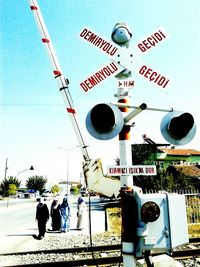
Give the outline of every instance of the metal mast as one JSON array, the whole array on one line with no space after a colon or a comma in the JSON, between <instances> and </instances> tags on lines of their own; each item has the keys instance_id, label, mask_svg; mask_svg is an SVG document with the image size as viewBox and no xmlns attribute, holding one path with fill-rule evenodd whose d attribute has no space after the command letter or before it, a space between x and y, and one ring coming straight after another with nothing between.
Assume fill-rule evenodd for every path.
<instances>
[{"instance_id":1,"label":"metal mast","mask_svg":"<svg viewBox=\"0 0 200 267\"><path fill-rule=\"evenodd\" d=\"M90 159L87 149L87 145L85 143L82 135L80 129L79 124L77 118L77 114L73 104L73 101L70 94L68 86L69 85L69 81L64 77L58 60L56 54L55 50L52 43L49 35L43 18L38 4L36 0L29 0L30 8L31 9L33 14L40 33L42 42L45 46L47 50L50 59L53 67L53 74L58 84L59 90L62 95L66 108L66 110L70 118L72 124L81 149L82 154L85 161L89 161Z\"/></svg>"}]
</instances>

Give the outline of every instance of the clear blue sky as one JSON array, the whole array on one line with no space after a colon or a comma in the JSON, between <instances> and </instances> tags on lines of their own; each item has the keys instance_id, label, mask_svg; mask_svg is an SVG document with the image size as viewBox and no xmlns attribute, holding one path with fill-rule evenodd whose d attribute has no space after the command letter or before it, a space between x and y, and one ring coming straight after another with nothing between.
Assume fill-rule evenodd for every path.
<instances>
[{"instance_id":1,"label":"clear blue sky","mask_svg":"<svg viewBox=\"0 0 200 267\"><path fill-rule=\"evenodd\" d=\"M141 59L144 63L170 78L170 85L164 94L162 89L154 85L137 73L132 74L136 84L131 93L131 104L138 105L144 102L151 107L181 110L192 112L197 125L197 134L191 143L179 148L192 148L200 150L199 133L199 88L200 80L199 69L200 55L199 51L200 43L200 22L199 15L200 3L196 0L161 1L157 0L142 1L130 0L121 1L117 0L102 1L98 0L87 0L83 2L75 0L67 0L46 1L38 0L39 4L63 71L70 82L70 91L74 101L80 123L83 128L86 141L89 145L91 157L102 159L105 164L113 164L115 159L118 155L118 138L108 141L99 141L89 136L85 129L85 115L95 103L117 101L114 95L117 91L115 78L108 78L105 82L86 93L78 85L86 78L111 61L103 53L80 38L79 34L83 28L87 27L92 29L109 40L114 25L119 21L126 22L134 35L130 45L133 49L134 55L134 46L147 37L161 26L165 28L169 36L167 40L147 53L142 55ZM35 174L46 176L53 183L66 179L67 171L67 150L57 148L62 147L68 149L78 145L69 119L65 111L65 107L53 76L50 62L44 47L40 40L40 36L31 12L28 1L24 0L17 1L13 0L6 1L0 0L0 23L1 27L0 48L1 57L0 62L0 149L0 181L4 176L6 158L8 158L8 176L15 175L33 165L36 170L25 172L19 175L19 180ZM160 133L160 121L165 114L145 111L136 118L136 124L132 132L132 143L142 143L142 134L147 133L155 142L165 142ZM82 157L79 147L70 151L70 179L80 179Z\"/></svg>"}]
</instances>

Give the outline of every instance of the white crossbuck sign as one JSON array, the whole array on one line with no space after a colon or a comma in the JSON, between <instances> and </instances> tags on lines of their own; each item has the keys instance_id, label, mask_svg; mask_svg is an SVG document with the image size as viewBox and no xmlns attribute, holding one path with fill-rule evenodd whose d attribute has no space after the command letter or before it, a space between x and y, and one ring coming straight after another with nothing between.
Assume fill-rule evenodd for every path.
<instances>
[{"instance_id":1,"label":"white crossbuck sign","mask_svg":"<svg viewBox=\"0 0 200 267\"><path fill-rule=\"evenodd\" d=\"M156 69L154 69L150 66L143 64L139 58L142 55L147 53L151 50L158 46L162 43L167 39L167 35L165 30L161 27L145 38L137 43L135 47L134 52L131 52L129 48L125 48L115 44L114 42L106 40L106 39L92 30L88 28L84 28L80 33L80 38L89 43L108 56L111 62L103 66L96 72L88 76L85 80L80 83L80 87L86 92L87 92L110 77L114 76L118 78L120 77L120 73L123 73L123 77L127 76L129 79L121 81L118 80L117 88L125 88L129 89L135 86L134 80L130 79L132 71L133 72L138 74L150 82L164 89L169 85L169 78L161 74L161 72Z\"/></svg>"}]
</instances>

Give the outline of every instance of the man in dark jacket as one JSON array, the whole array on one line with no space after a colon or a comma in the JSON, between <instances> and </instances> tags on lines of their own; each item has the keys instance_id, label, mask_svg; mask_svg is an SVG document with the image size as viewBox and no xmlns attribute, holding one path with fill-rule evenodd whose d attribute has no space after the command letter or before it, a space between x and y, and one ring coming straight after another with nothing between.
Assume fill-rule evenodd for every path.
<instances>
[{"instance_id":1,"label":"man in dark jacket","mask_svg":"<svg viewBox=\"0 0 200 267\"><path fill-rule=\"evenodd\" d=\"M36 219L38 222L38 228L39 234L37 238L37 239L41 239L45 236L46 228L46 224L49 218L49 210L46 204L44 203L42 197L39 201L39 202L36 209Z\"/></svg>"}]
</instances>

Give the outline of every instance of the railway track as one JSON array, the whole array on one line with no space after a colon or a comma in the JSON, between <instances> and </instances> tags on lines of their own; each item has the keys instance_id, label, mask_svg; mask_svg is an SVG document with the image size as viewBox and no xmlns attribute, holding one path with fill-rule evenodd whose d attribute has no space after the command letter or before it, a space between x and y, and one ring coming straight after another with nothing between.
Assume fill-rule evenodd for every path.
<instances>
[{"instance_id":1,"label":"railway track","mask_svg":"<svg viewBox=\"0 0 200 267\"><path fill-rule=\"evenodd\" d=\"M172 257L175 259L179 260L191 258L196 257L200 257L200 239L199 237L197 238L190 238L189 242L190 243L184 246L185 247L181 246L182 247L178 248L177 249L172 251Z\"/></svg>"},{"instance_id":2,"label":"railway track","mask_svg":"<svg viewBox=\"0 0 200 267\"><path fill-rule=\"evenodd\" d=\"M19 257L23 260L23 264L19 264L15 265L13 264L4 266L20 267L45 266L91 266L119 266L122 262L121 248L121 244L116 244L114 245L108 245L88 247L80 247L61 249L46 250L25 252L15 253L10 253L0 254L0 260L3 257L8 257L9 261L7 262L12 262L12 258ZM172 257L177 260L184 260L192 258L200 257L200 238L191 238L189 244L175 250L170 253ZM161 254L161 252L152 253L152 257ZM37 259L37 262L31 262L30 258L31 259ZM42 261L42 255L46 260L46 262Z\"/></svg>"}]
</instances>

